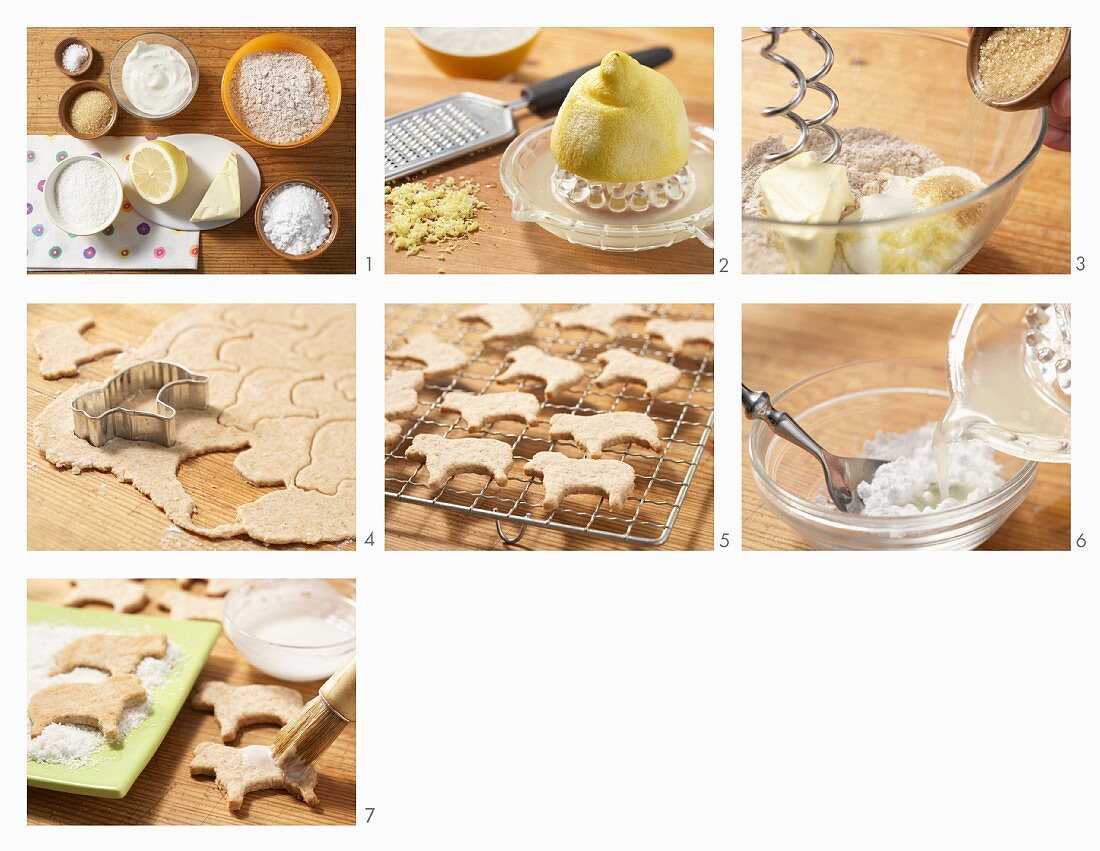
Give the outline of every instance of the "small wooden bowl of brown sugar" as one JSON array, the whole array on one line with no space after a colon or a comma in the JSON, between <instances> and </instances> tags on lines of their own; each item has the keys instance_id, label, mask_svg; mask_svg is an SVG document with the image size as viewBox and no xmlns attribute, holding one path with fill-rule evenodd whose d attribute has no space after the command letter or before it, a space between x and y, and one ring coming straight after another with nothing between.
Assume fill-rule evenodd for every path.
<instances>
[{"instance_id":1,"label":"small wooden bowl of brown sugar","mask_svg":"<svg viewBox=\"0 0 1100 851\"><path fill-rule=\"evenodd\" d=\"M68 88L62 95L59 101L58 113L60 122L67 133L82 140L90 140L102 137L108 133L117 121L119 109L118 103L110 89L103 84L95 81L81 81Z\"/></svg>"},{"instance_id":2,"label":"small wooden bowl of brown sugar","mask_svg":"<svg viewBox=\"0 0 1100 851\"><path fill-rule=\"evenodd\" d=\"M973 29L968 46L967 73L970 85L975 94L983 103L1000 110L1013 111L1036 109L1049 105L1053 93L1070 75L1070 27L985 27Z\"/></svg>"},{"instance_id":3,"label":"small wooden bowl of brown sugar","mask_svg":"<svg viewBox=\"0 0 1100 851\"><path fill-rule=\"evenodd\" d=\"M75 78L80 76L87 72L91 65L93 57L93 51L89 43L79 38L71 37L62 40L56 45L54 53L55 64L60 71L68 76Z\"/></svg>"}]
</instances>

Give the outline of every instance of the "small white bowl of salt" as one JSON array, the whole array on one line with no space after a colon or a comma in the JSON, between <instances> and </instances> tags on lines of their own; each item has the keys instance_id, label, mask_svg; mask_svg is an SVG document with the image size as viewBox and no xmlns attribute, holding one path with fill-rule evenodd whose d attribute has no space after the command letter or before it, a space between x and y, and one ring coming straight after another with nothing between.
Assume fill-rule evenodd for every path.
<instances>
[{"instance_id":1,"label":"small white bowl of salt","mask_svg":"<svg viewBox=\"0 0 1100 851\"><path fill-rule=\"evenodd\" d=\"M122 182L113 167L100 157L86 155L69 157L58 164L47 178L43 193L47 214L55 225L71 235L87 236L103 231L112 224L121 210L123 202Z\"/></svg>"}]
</instances>

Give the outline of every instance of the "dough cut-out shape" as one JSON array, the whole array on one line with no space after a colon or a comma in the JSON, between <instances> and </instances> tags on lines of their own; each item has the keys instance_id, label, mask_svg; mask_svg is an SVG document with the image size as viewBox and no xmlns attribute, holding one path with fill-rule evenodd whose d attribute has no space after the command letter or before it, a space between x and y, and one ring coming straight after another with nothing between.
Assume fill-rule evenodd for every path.
<instances>
[{"instance_id":1,"label":"dough cut-out shape","mask_svg":"<svg viewBox=\"0 0 1100 851\"><path fill-rule=\"evenodd\" d=\"M386 449L388 449L398 442L405 430L397 423L386 419L384 436Z\"/></svg>"},{"instance_id":2,"label":"dough cut-out shape","mask_svg":"<svg viewBox=\"0 0 1100 851\"><path fill-rule=\"evenodd\" d=\"M323 378L321 373L304 374L290 369L264 367L247 374L238 391L237 401L225 409L219 419L222 424L247 430L252 429L261 419L299 416L318 417L318 411L296 406L291 399L291 392L295 385L309 380Z\"/></svg>"},{"instance_id":3,"label":"dough cut-out shape","mask_svg":"<svg viewBox=\"0 0 1100 851\"><path fill-rule=\"evenodd\" d=\"M664 339L673 353L680 354L689 343L706 343L714 346L714 322L707 320L683 320L653 319L647 323L646 332Z\"/></svg>"},{"instance_id":4,"label":"dough cut-out shape","mask_svg":"<svg viewBox=\"0 0 1100 851\"><path fill-rule=\"evenodd\" d=\"M84 317L75 321L51 324L35 331L32 337L32 344L39 357L39 373L44 379L52 380L79 375L79 366L122 351L122 346L115 344L91 344L82 337L82 333L95 325L93 317Z\"/></svg>"},{"instance_id":5,"label":"dough cut-out shape","mask_svg":"<svg viewBox=\"0 0 1100 851\"><path fill-rule=\"evenodd\" d=\"M355 345L355 320L354 311L346 311L332 317L310 337L300 340L294 344L294 350L310 361L340 362L349 358L354 367Z\"/></svg>"},{"instance_id":6,"label":"dough cut-out shape","mask_svg":"<svg viewBox=\"0 0 1100 851\"><path fill-rule=\"evenodd\" d=\"M163 633L112 634L96 633L78 637L60 651L51 675L57 675L67 673L79 667L86 667L105 671L114 676L134 673L143 659L150 657L159 659L165 656L168 646L167 636Z\"/></svg>"},{"instance_id":7,"label":"dough cut-out shape","mask_svg":"<svg viewBox=\"0 0 1100 851\"><path fill-rule=\"evenodd\" d=\"M418 403L417 391L424 386L424 373L420 370L395 370L386 380L384 386L384 393L385 415L386 419L407 417L414 413Z\"/></svg>"},{"instance_id":8,"label":"dough cut-out shape","mask_svg":"<svg viewBox=\"0 0 1100 851\"><path fill-rule=\"evenodd\" d=\"M579 328L598 331L611 339L618 335L614 323L627 319L648 317L649 313L641 306L634 304L590 304L568 311L555 313L552 318L554 323L564 329Z\"/></svg>"},{"instance_id":9,"label":"dough cut-out shape","mask_svg":"<svg viewBox=\"0 0 1100 851\"><path fill-rule=\"evenodd\" d=\"M354 538L355 506L355 481L342 482L333 496L294 487L269 493L238 508L238 517L251 536L270 544L315 544L327 541L338 541ZM313 518L307 527L301 523L301 517Z\"/></svg>"},{"instance_id":10,"label":"dough cut-out shape","mask_svg":"<svg viewBox=\"0 0 1100 851\"><path fill-rule=\"evenodd\" d=\"M219 334L212 334L209 326L197 326L192 328L184 329L172 342L164 356L156 359L187 365L190 371L202 373L219 369L238 373L241 367L220 361L220 351L229 340L223 340ZM242 340L250 338L250 334L244 333L230 339Z\"/></svg>"},{"instance_id":11,"label":"dough cut-out shape","mask_svg":"<svg viewBox=\"0 0 1100 851\"><path fill-rule=\"evenodd\" d=\"M355 477L355 445L356 431L354 421L338 420L324 424L313 436L310 463L298 473L295 483L299 488L326 494L335 494L340 483Z\"/></svg>"},{"instance_id":12,"label":"dough cut-out shape","mask_svg":"<svg viewBox=\"0 0 1100 851\"><path fill-rule=\"evenodd\" d=\"M512 383L522 380L542 381L545 385L544 397L551 398L571 388L579 382L585 375L583 368L575 362L549 355L532 345L525 345L506 354L504 360L512 364L496 379L502 383Z\"/></svg>"},{"instance_id":13,"label":"dough cut-out shape","mask_svg":"<svg viewBox=\"0 0 1100 851\"><path fill-rule=\"evenodd\" d=\"M388 450L400 437L405 430L390 419L403 419L413 416L419 403L417 392L424 384L424 373L420 370L395 370L386 380L384 385L385 445Z\"/></svg>"},{"instance_id":14,"label":"dough cut-out shape","mask_svg":"<svg viewBox=\"0 0 1100 851\"><path fill-rule=\"evenodd\" d=\"M192 706L198 710L212 711L219 724L223 742L228 743L237 738L242 727L260 724L273 724L286 725L296 718L303 708L303 698L295 689L278 685L233 685L220 681L206 681L197 688L192 698Z\"/></svg>"},{"instance_id":15,"label":"dough cut-out shape","mask_svg":"<svg viewBox=\"0 0 1100 851\"><path fill-rule=\"evenodd\" d=\"M437 380L445 378L464 367L468 362L467 354L455 345L438 340L433 333L426 332L413 335L406 340L405 344L392 352L386 353L386 357L391 359L408 360L424 364L422 372L427 380Z\"/></svg>"},{"instance_id":16,"label":"dough cut-out shape","mask_svg":"<svg viewBox=\"0 0 1100 851\"><path fill-rule=\"evenodd\" d=\"M64 606L81 606L87 603L102 603L111 605L117 613L133 613L141 610L147 602L147 596L143 583L128 579L72 579L73 585L64 601Z\"/></svg>"},{"instance_id":17,"label":"dough cut-out shape","mask_svg":"<svg viewBox=\"0 0 1100 851\"><path fill-rule=\"evenodd\" d=\"M289 417L285 418L263 420L256 425L251 446L236 457L234 466L248 482L258 486L291 486L295 474L310 463L313 438L319 428L318 419L310 417Z\"/></svg>"},{"instance_id":18,"label":"dough cut-out shape","mask_svg":"<svg viewBox=\"0 0 1100 851\"><path fill-rule=\"evenodd\" d=\"M318 416L314 418L329 421L337 419L346 419L351 420L355 418L355 406L354 399L349 400L330 377L306 380L295 385L291 391L291 400L294 405L304 409L318 412Z\"/></svg>"},{"instance_id":19,"label":"dough cut-out shape","mask_svg":"<svg viewBox=\"0 0 1100 851\"><path fill-rule=\"evenodd\" d=\"M563 498L573 494L593 494L605 496L613 510L620 511L625 508L627 499L634 490L635 473L631 465L615 460L575 459L554 451L544 451L535 454L525 467L524 471L526 475L542 480L545 493L542 506L549 513L555 511Z\"/></svg>"},{"instance_id":20,"label":"dough cut-out shape","mask_svg":"<svg viewBox=\"0 0 1100 851\"><path fill-rule=\"evenodd\" d=\"M87 383L64 391L34 420L34 443L52 465L77 472L90 469L109 473L151 499L177 528L212 540L246 536L264 544L310 544L354 539L354 488L346 484L335 494L301 490L293 485L299 472L311 464L310 452L316 432L333 420L354 420L354 341L348 335L354 333L354 305L243 305L205 305L182 311L158 325L136 347L121 354L115 365L119 371L142 361L162 359L180 347L205 359L216 352L218 363L203 363L209 370L208 408L204 411L180 410L176 418L176 444L171 447L114 441L98 449L74 436L70 400L96 385ZM282 486L288 490L268 493L238 508L235 522L204 528L192 519L198 507L179 481L180 464L190 459L217 452L238 452L235 467L248 482L260 486ZM332 355L327 346L302 346L316 361L295 350L297 342L315 341L327 325L340 338ZM350 320L332 323L344 315Z\"/></svg>"},{"instance_id":21,"label":"dough cut-out shape","mask_svg":"<svg viewBox=\"0 0 1100 851\"><path fill-rule=\"evenodd\" d=\"M223 599L204 597L181 590L174 589L164 592L158 600L158 605L162 608L169 611L171 619L180 620L207 620L220 622L222 618Z\"/></svg>"},{"instance_id":22,"label":"dough cut-out shape","mask_svg":"<svg viewBox=\"0 0 1100 851\"><path fill-rule=\"evenodd\" d=\"M502 392L475 394L462 391L450 391L443 396L439 403L441 410L458 412L467 424L468 430L475 432L485 431L489 426L498 421L511 421L522 422L529 425L534 422L542 405L534 395L523 392Z\"/></svg>"},{"instance_id":23,"label":"dough cut-out shape","mask_svg":"<svg viewBox=\"0 0 1100 851\"><path fill-rule=\"evenodd\" d=\"M308 324L296 312L298 305L282 303L257 303L231 306L225 310L223 316L226 321L235 326L242 327L256 324L273 325L286 325L295 328L305 328Z\"/></svg>"},{"instance_id":24,"label":"dough cut-out shape","mask_svg":"<svg viewBox=\"0 0 1100 851\"><path fill-rule=\"evenodd\" d=\"M52 723L86 725L98 729L108 741L115 741L118 737L120 720L126 709L146 703L147 696L139 677L132 675L111 676L96 683L59 683L48 686L32 696L28 703L28 713L31 723L30 735L33 739Z\"/></svg>"},{"instance_id":25,"label":"dough cut-out shape","mask_svg":"<svg viewBox=\"0 0 1100 851\"><path fill-rule=\"evenodd\" d=\"M203 592L206 596L213 597L218 597L226 595L227 593L248 580L244 579L216 578L203 579L205 585ZM188 589L198 580L194 579L176 579L177 583L184 589Z\"/></svg>"},{"instance_id":26,"label":"dough cut-out shape","mask_svg":"<svg viewBox=\"0 0 1100 851\"><path fill-rule=\"evenodd\" d=\"M517 304L485 304L480 306L464 309L457 314L457 318L466 322L481 321L490 327L483 337L483 341L508 340L530 334L535 328L535 320L524 306Z\"/></svg>"},{"instance_id":27,"label":"dough cut-out shape","mask_svg":"<svg viewBox=\"0 0 1100 851\"><path fill-rule=\"evenodd\" d=\"M599 458L606 447L622 444L638 444L659 452L663 449L656 423L647 415L635 412L613 412L585 416L563 413L552 416L550 420L550 436L552 440L571 439L591 457Z\"/></svg>"},{"instance_id":28,"label":"dough cut-out shape","mask_svg":"<svg viewBox=\"0 0 1100 851\"><path fill-rule=\"evenodd\" d=\"M655 398L662 393L675 387L679 381L681 374L676 367L668 363L636 355L623 349L609 349L596 357L605 367L595 380L596 385L601 387L620 382L642 384L645 388L646 395Z\"/></svg>"},{"instance_id":29,"label":"dough cut-out shape","mask_svg":"<svg viewBox=\"0 0 1100 851\"><path fill-rule=\"evenodd\" d=\"M230 811L240 810L246 794L269 789L283 789L290 792L308 804L313 805L319 803L315 790L317 775L316 768L311 765L295 778L288 777L270 758L270 749L265 746L247 746L243 748L236 748L204 741L196 746L190 768L192 776L213 776L217 787L225 795ZM266 756L260 751L268 751Z\"/></svg>"},{"instance_id":30,"label":"dough cut-out shape","mask_svg":"<svg viewBox=\"0 0 1100 851\"><path fill-rule=\"evenodd\" d=\"M507 472L513 460L512 449L507 443L491 438L461 438L451 439L436 435L420 434L415 437L405 453L407 459L425 463L428 474L427 488L434 491L440 491L453 476L463 473L477 473L490 476L495 484L502 487L507 484Z\"/></svg>"}]
</instances>

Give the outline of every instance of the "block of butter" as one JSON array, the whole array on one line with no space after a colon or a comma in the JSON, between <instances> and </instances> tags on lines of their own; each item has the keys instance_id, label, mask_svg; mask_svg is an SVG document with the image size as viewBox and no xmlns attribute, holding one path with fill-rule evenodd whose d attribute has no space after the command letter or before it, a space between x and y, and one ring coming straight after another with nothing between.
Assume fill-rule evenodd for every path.
<instances>
[{"instance_id":1,"label":"block of butter","mask_svg":"<svg viewBox=\"0 0 1100 851\"><path fill-rule=\"evenodd\" d=\"M842 166L818 162L816 152L803 152L765 172L758 179L757 186L762 196L766 217L780 222L814 224L838 223L844 210L856 203L849 185L846 171ZM836 248L836 231L828 228L800 228L794 225L777 229L793 273L829 273Z\"/></svg>"},{"instance_id":2,"label":"block of butter","mask_svg":"<svg viewBox=\"0 0 1100 851\"><path fill-rule=\"evenodd\" d=\"M240 189L237 155L235 151L231 151L190 219L191 222L200 222L239 218L241 212Z\"/></svg>"}]
</instances>

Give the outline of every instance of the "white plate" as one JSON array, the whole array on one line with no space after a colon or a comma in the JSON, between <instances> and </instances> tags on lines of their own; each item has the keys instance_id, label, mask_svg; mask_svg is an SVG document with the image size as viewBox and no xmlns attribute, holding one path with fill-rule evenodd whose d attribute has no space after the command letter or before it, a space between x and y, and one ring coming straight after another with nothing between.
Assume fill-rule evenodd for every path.
<instances>
[{"instance_id":1,"label":"white plate","mask_svg":"<svg viewBox=\"0 0 1100 851\"><path fill-rule=\"evenodd\" d=\"M218 228L232 223L238 219L225 219L192 223L190 219L231 150L237 153L241 201L241 216L247 215L259 197L261 181L260 171L253 157L241 146L227 139L207 134L177 134L160 138L175 145L187 154L188 178L183 190L176 198L166 204L156 205L146 202L132 187L127 168L124 176L125 194L136 212L153 223L183 231L197 231Z\"/></svg>"}]
</instances>

